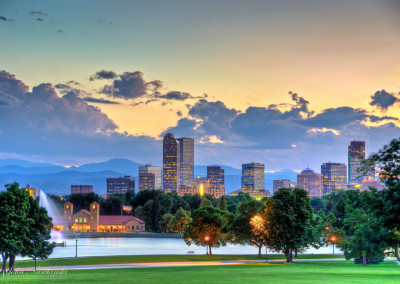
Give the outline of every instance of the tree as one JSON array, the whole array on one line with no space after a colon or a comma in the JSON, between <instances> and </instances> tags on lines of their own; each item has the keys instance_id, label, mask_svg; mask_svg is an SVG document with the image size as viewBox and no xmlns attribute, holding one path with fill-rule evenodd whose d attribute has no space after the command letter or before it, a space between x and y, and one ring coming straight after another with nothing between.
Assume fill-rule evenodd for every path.
<instances>
[{"instance_id":1,"label":"tree","mask_svg":"<svg viewBox=\"0 0 400 284\"><path fill-rule=\"evenodd\" d=\"M256 221L263 217L257 213L259 213L262 211L263 205L260 201L254 200L246 201L240 204L234 217L227 225L227 230L232 236L231 242L235 244L247 245L248 244L257 246L259 250L258 256L261 257L261 250L264 242L263 237L265 230L260 229ZM254 221L252 225L252 219L256 217L253 221Z\"/></svg>"},{"instance_id":2,"label":"tree","mask_svg":"<svg viewBox=\"0 0 400 284\"><path fill-rule=\"evenodd\" d=\"M180 207L172 218L170 222L170 226L173 232L183 233L183 232L186 227L192 220L190 216L190 211L187 211Z\"/></svg>"},{"instance_id":3,"label":"tree","mask_svg":"<svg viewBox=\"0 0 400 284\"><path fill-rule=\"evenodd\" d=\"M159 226L162 233L167 233L172 231L171 225L171 221L173 217L173 215L169 213L165 213L167 214L164 214L159 222Z\"/></svg>"},{"instance_id":4,"label":"tree","mask_svg":"<svg viewBox=\"0 0 400 284\"><path fill-rule=\"evenodd\" d=\"M107 199L103 199L101 203L101 214L108 215L121 215L122 211L122 207L125 202L125 195L121 194L111 194Z\"/></svg>"},{"instance_id":5,"label":"tree","mask_svg":"<svg viewBox=\"0 0 400 284\"><path fill-rule=\"evenodd\" d=\"M160 208L160 203L158 197L155 197L151 205L150 216L150 223L149 225L152 231L154 232L158 232L160 231L159 224L160 219L161 221L162 216Z\"/></svg>"},{"instance_id":6,"label":"tree","mask_svg":"<svg viewBox=\"0 0 400 284\"><path fill-rule=\"evenodd\" d=\"M201 208L206 207L212 207L212 203L209 199L205 198L203 198L200 205Z\"/></svg>"},{"instance_id":7,"label":"tree","mask_svg":"<svg viewBox=\"0 0 400 284\"><path fill-rule=\"evenodd\" d=\"M224 195L220 197L218 201L217 208L223 211L227 211L227 203L225 195Z\"/></svg>"},{"instance_id":8,"label":"tree","mask_svg":"<svg viewBox=\"0 0 400 284\"><path fill-rule=\"evenodd\" d=\"M77 212L83 209L87 209L90 208L90 204L94 202L99 202L97 203L102 204L102 202L103 198L95 192L90 192L92 193L83 194L79 193L66 196L66 201L67 201L71 202L74 206L74 212Z\"/></svg>"},{"instance_id":9,"label":"tree","mask_svg":"<svg viewBox=\"0 0 400 284\"><path fill-rule=\"evenodd\" d=\"M221 231L222 227L226 224L226 218L229 213L220 210L209 206L205 206L207 207L202 207L194 211L193 218L191 222L186 227L184 231L184 237L185 241L188 245L195 244L201 246L208 246L210 256L212 253L211 247L218 247L226 244L226 239L224 235Z\"/></svg>"},{"instance_id":10,"label":"tree","mask_svg":"<svg viewBox=\"0 0 400 284\"><path fill-rule=\"evenodd\" d=\"M267 229L270 233L268 236L269 247L276 251L281 251L285 254L287 262L292 263L292 253L308 246L309 238L307 231L311 229L311 221L313 217L313 210L310 204L310 200L306 191L302 189L296 188L292 190L288 188L281 188L275 193L273 197L266 202L266 207L264 212L267 225Z\"/></svg>"}]
</instances>

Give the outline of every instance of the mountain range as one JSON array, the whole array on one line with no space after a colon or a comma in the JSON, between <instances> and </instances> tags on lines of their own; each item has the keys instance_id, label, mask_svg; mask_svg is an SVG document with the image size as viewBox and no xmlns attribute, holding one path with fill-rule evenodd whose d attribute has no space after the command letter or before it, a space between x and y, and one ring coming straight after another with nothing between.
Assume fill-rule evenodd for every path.
<instances>
[{"instance_id":1,"label":"mountain range","mask_svg":"<svg viewBox=\"0 0 400 284\"><path fill-rule=\"evenodd\" d=\"M70 194L70 184L89 184L93 185L94 191L100 194L106 193L106 178L111 177L118 177L126 175L135 176L137 181L138 169L142 164L126 159L115 158L104 162L94 163L90 163L79 166L65 167L48 163L37 163L16 159L0 159L0 187L3 188L7 183L17 182L22 186L29 184L33 187L41 189L48 193L61 195ZM241 169L234 168L226 165L220 165L225 171L225 186L227 194L241 187ZM297 172L288 169L278 171L265 173L265 186L266 190L272 191L272 181L275 179L288 179L292 181L296 180ZM195 176L206 176L206 172L207 166L201 165L195 165L194 172ZM136 189L138 187L136 182Z\"/></svg>"}]
</instances>

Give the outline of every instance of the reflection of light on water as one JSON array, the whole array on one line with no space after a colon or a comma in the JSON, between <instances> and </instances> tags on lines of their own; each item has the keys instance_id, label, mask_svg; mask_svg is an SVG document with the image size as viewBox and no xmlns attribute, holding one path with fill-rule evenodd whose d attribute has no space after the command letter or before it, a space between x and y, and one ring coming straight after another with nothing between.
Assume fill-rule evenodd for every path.
<instances>
[{"instance_id":1,"label":"reflection of light on water","mask_svg":"<svg viewBox=\"0 0 400 284\"><path fill-rule=\"evenodd\" d=\"M58 243L63 241L62 237L62 233L59 231L52 230L51 233L51 240L53 240L57 242Z\"/></svg>"}]
</instances>

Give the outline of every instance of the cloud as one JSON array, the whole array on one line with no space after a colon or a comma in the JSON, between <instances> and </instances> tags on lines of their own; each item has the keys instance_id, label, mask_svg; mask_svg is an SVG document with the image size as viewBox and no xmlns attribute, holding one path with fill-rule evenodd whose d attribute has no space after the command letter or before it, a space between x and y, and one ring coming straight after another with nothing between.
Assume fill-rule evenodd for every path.
<instances>
[{"instance_id":1,"label":"cloud","mask_svg":"<svg viewBox=\"0 0 400 284\"><path fill-rule=\"evenodd\" d=\"M57 32L59 34L63 33L63 30L62 29L58 29Z\"/></svg>"},{"instance_id":2,"label":"cloud","mask_svg":"<svg viewBox=\"0 0 400 284\"><path fill-rule=\"evenodd\" d=\"M113 79L117 77L117 74L114 72L112 71L102 70L95 73L95 74L90 77L90 81L105 79Z\"/></svg>"},{"instance_id":3,"label":"cloud","mask_svg":"<svg viewBox=\"0 0 400 284\"><path fill-rule=\"evenodd\" d=\"M157 97L157 98L170 100L174 100L183 101L192 98L194 98L188 93L177 91L171 91L167 93L162 95L160 94L155 96Z\"/></svg>"},{"instance_id":4,"label":"cloud","mask_svg":"<svg viewBox=\"0 0 400 284\"><path fill-rule=\"evenodd\" d=\"M83 101L95 103L110 104L120 104L119 102L108 100L96 98L90 97L87 97L83 98Z\"/></svg>"},{"instance_id":5,"label":"cloud","mask_svg":"<svg viewBox=\"0 0 400 284\"><path fill-rule=\"evenodd\" d=\"M176 112L179 117L182 117L183 115L181 111L178 111Z\"/></svg>"},{"instance_id":6,"label":"cloud","mask_svg":"<svg viewBox=\"0 0 400 284\"><path fill-rule=\"evenodd\" d=\"M154 150L160 143L156 139L145 136L136 136L117 132L118 126L105 114L97 107L90 105L73 92L68 91L60 97L52 84L44 83L34 87L29 92L29 87L13 75L5 71L0 71L0 131L0 146L3 153L16 153L20 155L31 155L51 158L60 157L74 159L93 157L97 158L102 157L132 156L143 157L154 157Z\"/></svg>"},{"instance_id":7,"label":"cloud","mask_svg":"<svg viewBox=\"0 0 400 284\"><path fill-rule=\"evenodd\" d=\"M125 72L116 78L111 85L105 85L100 92L109 96L117 98L130 99L135 99L143 97L150 93L156 92L162 85L161 81L157 80L146 82L143 77L143 73L139 71L133 72ZM98 71L95 75L99 73Z\"/></svg>"},{"instance_id":8,"label":"cloud","mask_svg":"<svg viewBox=\"0 0 400 284\"><path fill-rule=\"evenodd\" d=\"M41 18L37 18L36 20L40 22L41 22L45 21Z\"/></svg>"},{"instance_id":9,"label":"cloud","mask_svg":"<svg viewBox=\"0 0 400 284\"><path fill-rule=\"evenodd\" d=\"M391 106L400 101L399 96L400 94L389 93L384 90L379 91L375 92L375 94L371 96L371 100L370 105L372 106L376 106L380 109L385 111Z\"/></svg>"},{"instance_id":10,"label":"cloud","mask_svg":"<svg viewBox=\"0 0 400 284\"><path fill-rule=\"evenodd\" d=\"M48 13L46 13L42 11L32 11L28 14L33 15L48 16Z\"/></svg>"},{"instance_id":11,"label":"cloud","mask_svg":"<svg viewBox=\"0 0 400 284\"><path fill-rule=\"evenodd\" d=\"M5 16L0 16L0 21L3 21L14 22L15 20L16 19L12 19L4 17Z\"/></svg>"}]
</instances>

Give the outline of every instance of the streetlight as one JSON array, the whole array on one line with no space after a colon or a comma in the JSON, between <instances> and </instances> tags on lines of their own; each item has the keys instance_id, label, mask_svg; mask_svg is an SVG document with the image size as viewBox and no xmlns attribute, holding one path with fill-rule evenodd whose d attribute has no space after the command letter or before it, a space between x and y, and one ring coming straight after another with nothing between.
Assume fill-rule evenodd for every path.
<instances>
[{"instance_id":1,"label":"streetlight","mask_svg":"<svg viewBox=\"0 0 400 284\"><path fill-rule=\"evenodd\" d=\"M205 239L206 244L207 242L206 249L206 255L208 255L208 249L209 243L208 242L210 238L208 237L210 236L206 236Z\"/></svg>"},{"instance_id":2,"label":"streetlight","mask_svg":"<svg viewBox=\"0 0 400 284\"><path fill-rule=\"evenodd\" d=\"M334 247L337 240L337 237L335 236L331 236L330 240L333 246L333 256L334 254Z\"/></svg>"},{"instance_id":3,"label":"streetlight","mask_svg":"<svg viewBox=\"0 0 400 284\"><path fill-rule=\"evenodd\" d=\"M78 256L78 244L77 246L78 242L78 238L80 233L79 231L74 231L74 233L76 240L76 253L75 258L79 257Z\"/></svg>"}]
</instances>

